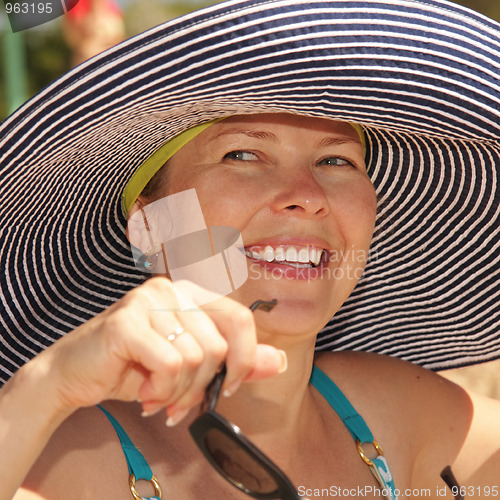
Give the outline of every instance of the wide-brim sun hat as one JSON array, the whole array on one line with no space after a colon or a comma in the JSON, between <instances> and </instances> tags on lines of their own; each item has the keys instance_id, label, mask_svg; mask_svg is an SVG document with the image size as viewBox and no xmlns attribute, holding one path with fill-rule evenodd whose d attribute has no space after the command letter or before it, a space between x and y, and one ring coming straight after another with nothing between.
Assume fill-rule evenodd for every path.
<instances>
[{"instance_id":1,"label":"wide-brim sun hat","mask_svg":"<svg viewBox=\"0 0 500 500\"><path fill-rule=\"evenodd\" d=\"M1 309L0 362L3 381L42 349L97 314L145 279L135 266L125 233L126 219L121 206L122 192L135 171L168 140L194 125L234 114L285 112L358 123L365 129L367 168L381 202L369 262L357 288L318 337L317 350L365 350L396 356L437 370L500 358L499 283L500 25L481 15L443 0L307 0L235 1L218 4L149 30L88 61L46 88L4 121L0 129L1 242Z\"/></svg>"}]
</instances>

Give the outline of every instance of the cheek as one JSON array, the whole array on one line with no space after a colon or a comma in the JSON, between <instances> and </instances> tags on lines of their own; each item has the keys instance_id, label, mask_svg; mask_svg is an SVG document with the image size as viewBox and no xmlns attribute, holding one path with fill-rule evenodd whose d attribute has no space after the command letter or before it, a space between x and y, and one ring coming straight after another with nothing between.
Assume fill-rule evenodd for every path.
<instances>
[{"instance_id":1,"label":"cheek","mask_svg":"<svg viewBox=\"0 0 500 500\"><path fill-rule=\"evenodd\" d=\"M198 197L207 226L215 226L220 225L231 226L240 229L244 226L247 218L252 211L253 207L252 201L256 199L251 182L245 182L245 179L236 179L232 176L220 175L214 175L213 172L206 172L186 179L181 183L171 186L174 188L190 189L192 188L196 189Z\"/></svg>"},{"instance_id":2,"label":"cheek","mask_svg":"<svg viewBox=\"0 0 500 500\"><path fill-rule=\"evenodd\" d=\"M368 249L372 236L376 217L377 203L375 191L370 181L367 179L359 183L354 183L340 187L342 189L336 189L332 197L332 209L335 212L337 221L341 227L346 239L353 245Z\"/></svg>"}]
</instances>

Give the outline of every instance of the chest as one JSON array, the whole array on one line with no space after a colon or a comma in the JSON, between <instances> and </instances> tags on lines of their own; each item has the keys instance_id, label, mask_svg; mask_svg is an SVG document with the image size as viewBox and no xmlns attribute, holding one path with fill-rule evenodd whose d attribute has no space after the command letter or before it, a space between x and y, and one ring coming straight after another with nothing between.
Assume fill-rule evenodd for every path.
<instances>
[{"instance_id":1,"label":"chest","mask_svg":"<svg viewBox=\"0 0 500 500\"><path fill-rule=\"evenodd\" d=\"M368 467L361 459L351 437L340 442L320 440L311 436L310 443L300 445L300 452L286 458L277 451L265 450L291 480L300 495L311 499L322 497L346 497L381 498L379 487ZM250 498L220 476L204 458L190 439L178 439L158 440L154 443L145 437L140 447L161 487L162 499L189 500L193 499L218 500L227 498L244 500ZM130 495L128 484L128 472L122 456L121 448L117 446L109 463L114 465L107 475L107 481L114 482L113 493L103 498L122 500ZM138 481L136 487L140 496L147 498L155 493L152 485L145 481Z\"/></svg>"}]
</instances>

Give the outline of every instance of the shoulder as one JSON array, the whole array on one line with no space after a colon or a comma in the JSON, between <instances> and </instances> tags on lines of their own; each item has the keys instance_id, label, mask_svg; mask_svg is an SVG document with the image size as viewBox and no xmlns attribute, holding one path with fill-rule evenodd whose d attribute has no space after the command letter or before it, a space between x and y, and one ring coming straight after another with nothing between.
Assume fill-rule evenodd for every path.
<instances>
[{"instance_id":1,"label":"shoulder","mask_svg":"<svg viewBox=\"0 0 500 500\"><path fill-rule=\"evenodd\" d=\"M356 352L338 352L320 356L317 361L317 366L333 379L352 401L355 408L366 409L367 413L381 413L385 415L393 415L393 419L399 420L406 429L412 428L413 432L421 431L427 437L432 430L447 425L448 417L453 416L453 421L457 423L462 419L464 427L470 419L471 405L471 398L465 390L436 373L411 363L395 358L377 354Z\"/></svg>"},{"instance_id":2,"label":"shoulder","mask_svg":"<svg viewBox=\"0 0 500 500\"><path fill-rule=\"evenodd\" d=\"M435 404L446 403L441 398L447 395L456 402L457 397L465 402L468 398L466 392L457 385L449 381L436 373L409 362L388 356L370 353L346 351L318 355L315 361L316 365L337 382L345 386L347 390L363 394L370 399L378 398L383 394L391 394L396 397L400 398L424 396L431 405L433 395L440 395L439 401L434 402ZM372 388L369 392L365 392L368 387Z\"/></svg>"},{"instance_id":3,"label":"shoulder","mask_svg":"<svg viewBox=\"0 0 500 500\"><path fill-rule=\"evenodd\" d=\"M409 478L419 477L418 483L428 484L428 477L437 478L436 484L440 484L439 474L444 467L454 463L470 426L472 415L472 400L465 390L435 373L411 363L394 358L375 354L355 352L341 352L319 355L316 365L335 381L367 423L378 441L394 455L394 461L404 459L408 469L402 473Z\"/></svg>"},{"instance_id":4,"label":"shoulder","mask_svg":"<svg viewBox=\"0 0 500 500\"><path fill-rule=\"evenodd\" d=\"M127 475L127 465L118 440L112 426L102 412L96 407L79 410L69 417L56 431L47 444L44 450L26 478L22 488L27 491L39 493L42 498L86 498L82 493L91 485L95 487L96 482L102 485L100 489L104 497L114 498L113 494L114 485L122 483L114 477ZM21 491L18 498L23 498Z\"/></svg>"},{"instance_id":5,"label":"shoulder","mask_svg":"<svg viewBox=\"0 0 500 500\"><path fill-rule=\"evenodd\" d=\"M465 391L436 373L411 363L396 358L378 354L346 351L342 352L321 354L317 357L316 365L336 381L345 386L347 390L362 394L369 399L377 399L385 393L385 401L388 395L401 399L424 397L431 407L433 403L439 406L446 403L447 397L443 400L443 396L447 396L456 403L457 398L464 402L468 399ZM439 396L438 400L434 401L434 396ZM369 387L371 391L365 391Z\"/></svg>"}]
</instances>

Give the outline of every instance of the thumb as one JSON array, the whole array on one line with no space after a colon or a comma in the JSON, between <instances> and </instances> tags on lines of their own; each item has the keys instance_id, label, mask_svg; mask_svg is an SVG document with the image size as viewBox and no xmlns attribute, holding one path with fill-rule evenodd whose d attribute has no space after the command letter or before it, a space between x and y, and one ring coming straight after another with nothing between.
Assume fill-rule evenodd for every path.
<instances>
[{"instance_id":1,"label":"thumb","mask_svg":"<svg viewBox=\"0 0 500 500\"><path fill-rule=\"evenodd\" d=\"M244 381L254 381L268 378L286 371L287 367L287 356L285 352L269 345L263 344L258 344L256 347L256 361L253 368L244 379Z\"/></svg>"}]
</instances>

